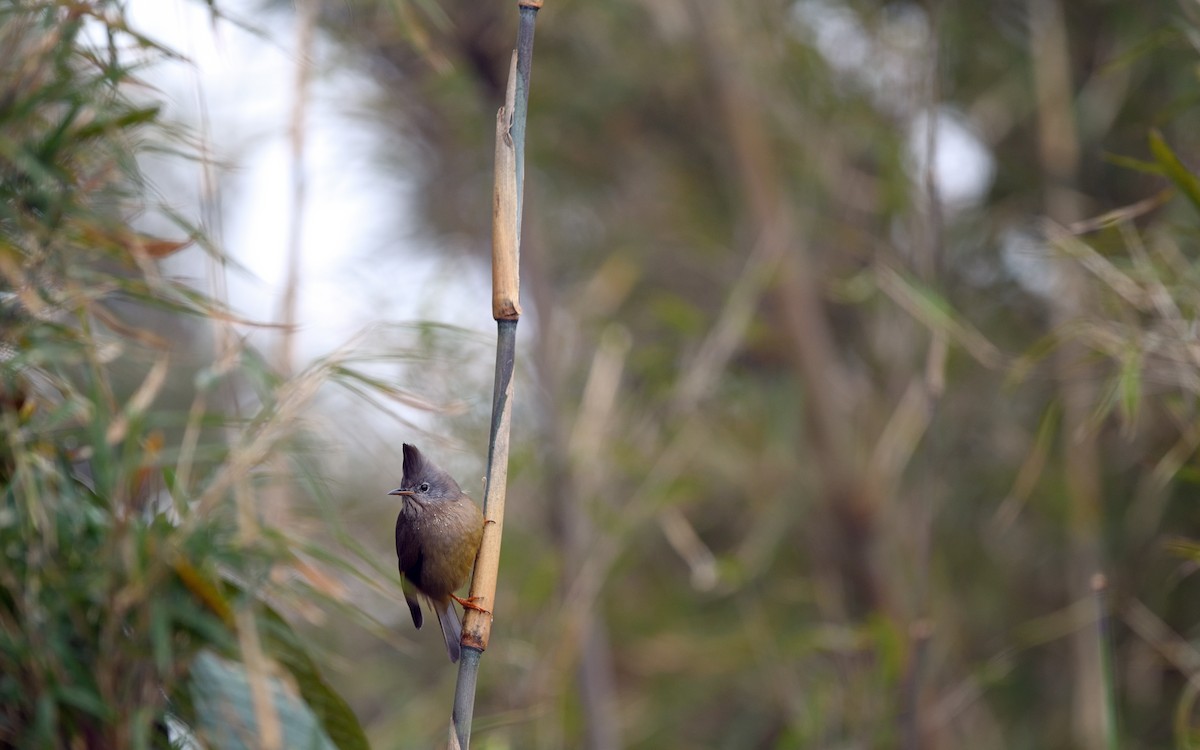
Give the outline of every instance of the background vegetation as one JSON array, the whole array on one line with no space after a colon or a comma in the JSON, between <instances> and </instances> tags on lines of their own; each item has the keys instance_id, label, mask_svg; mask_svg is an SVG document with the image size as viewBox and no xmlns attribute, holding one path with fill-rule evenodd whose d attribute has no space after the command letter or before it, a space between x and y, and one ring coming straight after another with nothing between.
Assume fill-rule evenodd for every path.
<instances>
[{"instance_id":1,"label":"background vegetation","mask_svg":"<svg viewBox=\"0 0 1200 750\"><path fill-rule=\"evenodd\" d=\"M496 627L482 670L474 741L482 747L1156 748L1199 744L1195 599L1198 354L1197 9L1192 3L1030 0L986 4L776 0L732 4L701 0L550 1L541 14L533 69L523 245L526 336ZM115 3L27 3L6 11L0 134L6 300L4 509L0 593L0 742L20 746L154 744L166 712L217 744L195 685L240 664L251 692L272 674L346 698L375 747L428 747L444 738L453 677L436 642L406 629L386 532L391 510L372 499L395 480L395 446L426 425L419 442L464 445L482 460L489 345L443 327L387 328L302 370L241 346L224 305L158 276L153 258L179 249L128 229L130 217L151 209L131 155L153 146L157 115L119 95L133 72L71 34L83 16L134 48ZM516 12L505 3L344 0L307 4L312 23L384 91L366 116L404 140L405 152L377 155L416 181L422 226L445 252L483 261L488 251L492 117L501 100ZM400 400L408 426L369 428L381 447L322 462L341 433L297 430L339 383L361 396L361 415ZM941 174L919 157L952 136L955 122L972 132L995 168L977 196L950 193L948 176L967 171L964 151ZM283 656L270 633L328 663L328 683ZM415 417L417 406L457 401L467 408ZM479 464L458 463L460 477L479 476Z\"/></svg>"}]
</instances>

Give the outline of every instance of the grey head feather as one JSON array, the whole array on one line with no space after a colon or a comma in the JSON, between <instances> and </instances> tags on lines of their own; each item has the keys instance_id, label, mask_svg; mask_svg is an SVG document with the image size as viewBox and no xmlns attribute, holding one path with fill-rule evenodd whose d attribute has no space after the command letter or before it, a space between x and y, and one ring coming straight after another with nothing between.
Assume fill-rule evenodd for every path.
<instances>
[{"instance_id":1,"label":"grey head feather","mask_svg":"<svg viewBox=\"0 0 1200 750\"><path fill-rule=\"evenodd\" d=\"M459 498L462 494L460 487L453 478L430 461L413 445L405 443L403 447L403 472L402 489L413 491L420 500L453 500Z\"/></svg>"}]
</instances>

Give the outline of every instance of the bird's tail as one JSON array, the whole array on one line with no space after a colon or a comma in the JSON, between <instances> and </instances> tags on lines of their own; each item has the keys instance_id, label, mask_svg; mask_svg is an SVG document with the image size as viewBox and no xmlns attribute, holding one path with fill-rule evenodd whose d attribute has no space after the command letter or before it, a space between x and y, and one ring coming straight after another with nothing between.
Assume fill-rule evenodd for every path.
<instances>
[{"instance_id":1,"label":"bird's tail","mask_svg":"<svg viewBox=\"0 0 1200 750\"><path fill-rule=\"evenodd\" d=\"M461 624L455 608L448 597L444 602L434 602L434 609L439 621L449 657L452 662L457 662L460 656Z\"/></svg>"}]
</instances>

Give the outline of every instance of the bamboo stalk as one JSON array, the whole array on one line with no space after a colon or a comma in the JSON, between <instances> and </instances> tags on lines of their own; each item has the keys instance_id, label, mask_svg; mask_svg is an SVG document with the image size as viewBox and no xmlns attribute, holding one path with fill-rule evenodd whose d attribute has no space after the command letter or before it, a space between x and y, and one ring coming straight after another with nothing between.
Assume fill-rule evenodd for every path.
<instances>
[{"instance_id":1,"label":"bamboo stalk","mask_svg":"<svg viewBox=\"0 0 1200 750\"><path fill-rule=\"evenodd\" d=\"M1078 599L1095 573L1102 570L1104 494L1102 458L1091 416L1098 402L1097 373L1083 344L1068 339L1054 351L1053 362L1062 409L1061 440L1062 459L1068 514L1068 552L1066 592L1069 599ZM1078 123L1072 105L1077 92L1071 80L1070 38L1061 0L1028 0L1029 46L1037 108L1036 117L1040 168L1043 176L1046 216L1060 226L1069 226L1084 218L1078 189L1081 151ZM1102 645L1096 628L1081 628L1072 635L1074 681L1072 687L1074 744L1081 747L1105 747L1111 734L1108 720ZM1062 258L1057 261L1055 292L1050 307L1051 319L1057 331L1087 320L1095 303L1077 264Z\"/></svg>"},{"instance_id":2,"label":"bamboo stalk","mask_svg":"<svg viewBox=\"0 0 1200 750\"><path fill-rule=\"evenodd\" d=\"M1092 577L1091 584L1096 606L1095 632L1100 651L1098 658L1101 665L1104 701L1102 712L1103 730L1106 750L1118 750L1120 743L1118 731L1115 686L1115 674L1113 660L1113 644L1110 619L1110 608L1108 579L1103 573L1097 572Z\"/></svg>"},{"instance_id":3,"label":"bamboo stalk","mask_svg":"<svg viewBox=\"0 0 1200 750\"><path fill-rule=\"evenodd\" d=\"M493 214L493 279L492 312L497 324L497 346L492 413L484 503L485 527L473 574L470 597L482 610L466 609L463 623L462 651L455 697L450 747L469 748L479 663L490 639L502 537L509 454L517 325L521 314L519 299L519 265L525 129L535 21L543 0L520 0L517 46L511 65L505 104L497 114Z\"/></svg>"}]
</instances>

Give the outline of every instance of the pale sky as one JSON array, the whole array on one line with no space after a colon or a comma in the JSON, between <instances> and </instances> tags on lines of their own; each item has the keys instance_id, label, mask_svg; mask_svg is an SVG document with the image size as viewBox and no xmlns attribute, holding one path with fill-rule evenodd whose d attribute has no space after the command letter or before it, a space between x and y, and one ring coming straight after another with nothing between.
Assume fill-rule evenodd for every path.
<instances>
[{"instance_id":1,"label":"pale sky","mask_svg":"<svg viewBox=\"0 0 1200 750\"><path fill-rule=\"evenodd\" d=\"M488 269L468 261L449 261L418 229L403 177L378 171L372 164L380 135L354 115L375 84L369 79L329 64L330 47L318 36L307 118L304 170L307 176L298 318L298 351L303 361L333 350L371 323L386 321L435 320L477 330L492 330ZM217 221L206 227L249 273L229 270L230 303L254 320L276 320L279 312L293 207L290 128L297 78L296 25L291 13L250 13L261 3L245 0L223 0L218 7L235 18L250 18L259 36L223 20L213 25L205 4L194 0L130 0L129 11L133 27L188 57L191 63L165 62L148 67L141 75L167 102L166 116L189 127L202 138L218 162L223 206ZM197 219L203 178L201 170L175 158L150 176L178 211ZM207 284L202 253L190 250L168 264L167 270Z\"/></svg>"}]
</instances>

